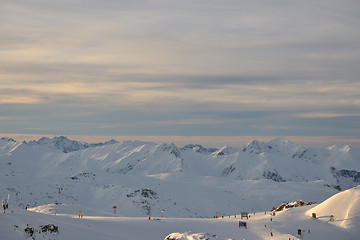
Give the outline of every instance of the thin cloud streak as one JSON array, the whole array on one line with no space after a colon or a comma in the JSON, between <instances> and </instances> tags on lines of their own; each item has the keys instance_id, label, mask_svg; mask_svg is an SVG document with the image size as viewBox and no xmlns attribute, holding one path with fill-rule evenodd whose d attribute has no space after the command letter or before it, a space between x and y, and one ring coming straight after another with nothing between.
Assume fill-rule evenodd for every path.
<instances>
[{"instance_id":1,"label":"thin cloud streak","mask_svg":"<svg viewBox=\"0 0 360 240\"><path fill-rule=\"evenodd\" d=\"M360 113L327 113L323 112L317 113L310 112L308 113L304 113L295 115L295 117L310 118L328 118L345 117L360 117Z\"/></svg>"},{"instance_id":2,"label":"thin cloud streak","mask_svg":"<svg viewBox=\"0 0 360 240\"><path fill-rule=\"evenodd\" d=\"M192 88L191 82L188 87L183 83L179 84L175 82L126 82L105 82L107 81L87 83L82 81L78 82L61 82L55 83L51 82L39 84L29 83L22 85L22 90L15 84L0 89L0 93L2 96L2 103L29 103L38 104L53 99L54 104L61 104L62 97L73 99L83 99L80 101L107 105L110 106L115 102L117 107L122 106L133 107L139 109L145 108L147 109L156 108L160 105L170 112L175 105L177 110L186 109L192 106L203 105L207 105L209 109L232 109L245 110L260 109L264 110L269 109L276 110L293 107L299 109L311 109L313 105L319 109L347 106L359 107L358 96L358 84L344 83L332 83L332 87L322 87L322 83L287 83L265 82L261 84L243 83L218 84L217 87L206 87L206 80L204 79L197 84L204 84L203 88Z\"/></svg>"}]
</instances>

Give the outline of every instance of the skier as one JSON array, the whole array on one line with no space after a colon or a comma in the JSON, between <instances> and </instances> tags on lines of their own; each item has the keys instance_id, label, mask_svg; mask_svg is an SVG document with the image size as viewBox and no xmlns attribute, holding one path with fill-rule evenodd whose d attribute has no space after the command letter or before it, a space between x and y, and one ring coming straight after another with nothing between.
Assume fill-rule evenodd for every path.
<instances>
[{"instance_id":1,"label":"skier","mask_svg":"<svg viewBox=\"0 0 360 240\"><path fill-rule=\"evenodd\" d=\"M83 218L83 213L80 209L79 214L79 218Z\"/></svg>"},{"instance_id":2,"label":"skier","mask_svg":"<svg viewBox=\"0 0 360 240\"><path fill-rule=\"evenodd\" d=\"M5 206L4 200L2 204L4 212L5 214L6 208L6 204Z\"/></svg>"},{"instance_id":3,"label":"skier","mask_svg":"<svg viewBox=\"0 0 360 240\"><path fill-rule=\"evenodd\" d=\"M302 233L301 229L298 229L297 232L297 237L300 238L301 238L302 234Z\"/></svg>"},{"instance_id":4,"label":"skier","mask_svg":"<svg viewBox=\"0 0 360 240\"><path fill-rule=\"evenodd\" d=\"M115 204L113 207L113 213L116 214L116 212L117 206Z\"/></svg>"}]
</instances>

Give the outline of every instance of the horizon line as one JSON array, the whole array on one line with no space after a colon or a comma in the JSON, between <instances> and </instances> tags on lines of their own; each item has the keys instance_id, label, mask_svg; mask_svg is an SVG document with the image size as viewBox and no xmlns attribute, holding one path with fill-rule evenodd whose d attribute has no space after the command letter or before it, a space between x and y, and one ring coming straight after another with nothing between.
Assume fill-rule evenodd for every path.
<instances>
[{"instance_id":1,"label":"horizon line","mask_svg":"<svg viewBox=\"0 0 360 240\"><path fill-rule=\"evenodd\" d=\"M254 140L265 142L281 137L285 138L296 144L312 147L328 147L339 144L351 145L353 147L360 148L360 139L354 136L163 136L119 135L115 136L95 135L56 134L30 134L8 133L0 133L0 137L6 137L14 139L16 141L27 141L38 140L42 137L52 138L58 136L65 136L70 139L90 143L95 143L104 142L112 140L122 141L133 140L152 142L159 143L166 142L170 143L171 142L179 145L194 144L200 144L209 147L217 147L242 145L250 142Z\"/></svg>"}]
</instances>

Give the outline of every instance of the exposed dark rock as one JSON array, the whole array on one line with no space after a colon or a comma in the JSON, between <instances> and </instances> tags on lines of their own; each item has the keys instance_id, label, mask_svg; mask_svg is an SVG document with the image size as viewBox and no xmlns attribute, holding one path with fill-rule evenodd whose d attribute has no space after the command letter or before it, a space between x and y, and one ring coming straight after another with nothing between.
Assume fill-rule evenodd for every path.
<instances>
[{"instance_id":1,"label":"exposed dark rock","mask_svg":"<svg viewBox=\"0 0 360 240\"><path fill-rule=\"evenodd\" d=\"M142 189L140 190L136 190L133 192L129 194L127 194L127 197L135 197L137 196L147 198L154 199L158 199L157 193L150 189Z\"/></svg>"},{"instance_id":2,"label":"exposed dark rock","mask_svg":"<svg viewBox=\"0 0 360 240\"><path fill-rule=\"evenodd\" d=\"M46 232L55 233L55 234L59 233L58 228L59 227L53 224L46 224L48 225L40 226L39 228L39 232L43 232L42 233Z\"/></svg>"},{"instance_id":3,"label":"exposed dark rock","mask_svg":"<svg viewBox=\"0 0 360 240\"><path fill-rule=\"evenodd\" d=\"M96 175L96 174L93 173L81 173L76 175L70 178L73 180L78 180L82 178L91 178L91 176L93 180Z\"/></svg>"},{"instance_id":4,"label":"exposed dark rock","mask_svg":"<svg viewBox=\"0 0 360 240\"><path fill-rule=\"evenodd\" d=\"M341 191L342 188L340 186L352 187L356 186L360 184L360 172L353 170L347 170L345 169L339 170L334 167L330 167L330 170L336 180L338 184L339 185L334 185L333 187L338 190Z\"/></svg>"},{"instance_id":5,"label":"exposed dark rock","mask_svg":"<svg viewBox=\"0 0 360 240\"><path fill-rule=\"evenodd\" d=\"M277 172L275 169L273 172L269 171L264 171L263 176L264 178L272 180L276 182L286 182Z\"/></svg>"},{"instance_id":6,"label":"exposed dark rock","mask_svg":"<svg viewBox=\"0 0 360 240\"><path fill-rule=\"evenodd\" d=\"M233 165L230 166L224 169L221 175L222 176L227 176L228 175L236 169Z\"/></svg>"},{"instance_id":7,"label":"exposed dark rock","mask_svg":"<svg viewBox=\"0 0 360 240\"><path fill-rule=\"evenodd\" d=\"M28 226L24 229L25 233L26 233L31 237L32 237L34 233L34 229Z\"/></svg>"},{"instance_id":8,"label":"exposed dark rock","mask_svg":"<svg viewBox=\"0 0 360 240\"><path fill-rule=\"evenodd\" d=\"M104 145L117 143L117 141L116 140L112 140L104 143L88 143L79 141L71 140L64 136L58 136L60 137L55 137L51 139L46 137L44 137L36 141L36 140L31 141L27 143L25 142L23 143L30 145L47 145L53 148L58 149L64 152L65 153L73 152L92 147L102 146Z\"/></svg>"},{"instance_id":9,"label":"exposed dark rock","mask_svg":"<svg viewBox=\"0 0 360 240\"><path fill-rule=\"evenodd\" d=\"M197 144L188 144L186 145L180 149L183 150L189 150L200 153L205 154L210 154L218 150L217 148L206 148L201 145Z\"/></svg>"},{"instance_id":10,"label":"exposed dark rock","mask_svg":"<svg viewBox=\"0 0 360 240\"><path fill-rule=\"evenodd\" d=\"M281 211L288 208L300 207L302 206L316 204L316 202L309 202L307 203L301 200L297 200L292 202L287 202L282 204L273 210L277 211Z\"/></svg>"}]
</instances>

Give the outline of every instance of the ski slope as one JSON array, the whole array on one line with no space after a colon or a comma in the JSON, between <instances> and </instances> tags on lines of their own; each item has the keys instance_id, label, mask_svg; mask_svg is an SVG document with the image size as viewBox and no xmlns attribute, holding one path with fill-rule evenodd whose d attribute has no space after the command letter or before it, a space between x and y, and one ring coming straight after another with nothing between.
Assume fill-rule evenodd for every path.
<instances>
[{"instance_id":1,"label":"ski slope","mask_svg":"<svg viewBox=\"0 0 360 240\"><path fill-rule=\"evenodd\" d=\"M174 237L167 239L192 240L197 240L204 236L211 240L245 239L249 240L282 239L296 239L297 229L302 229L303 239L316 240L322 239L331 240L345 239L350 240L357 240L360 233L360 224L358 212L360 208L359 204L340 205L344 202L351 202L358 201L359 187L337 194L315 207L309 206L294 208L279 212L274 216L269 212L250 213L248 220L241 220L239 214L217 218L171 218L156 216L150 219L142 217L119 217L110 212L105 213L94 209L83 209L85 218L79 219L77 213L81 206L62 206L66 213L48 214L33 211L40 211L39 208L28 211L12 207L5 213L0 213L0 240L11 240L32 239L24 230L27 226L33 228L35 233L31 236L35 239L72 240L80 239L95 240L111 240L116 239L123 240L140 239L155 240L164 239L168 236ZM342 224L332 223L328 223L322 220L322 214L327 211L335 214L337 220L344 221L351 221L352 228ZM53 224L58 227L58 233L36 232L42 226L47 224ZM238 227L238 221L247 221L247 229ZM312 219L309 213L317 210L318 219ZM344 219L342 213L352 212ZM45 206L42 211L48 208L53 206Z\"/></svg>"},{"instance_id":2,"label":"ski slope","mask_svg":"<svg viewBox=\"0 0 360 240\"><path fill-rule=\"evenodd\" d=\"M330 216L332 215L335 217L335 221L331 223L337 226L348 229L353 230L360 230L360 186L344 191L333 196L317 206L307 211L307 215L311 215L313 212L316 213L318 218L324 221L329 221Z\"/></svg>"}]
</instances>

